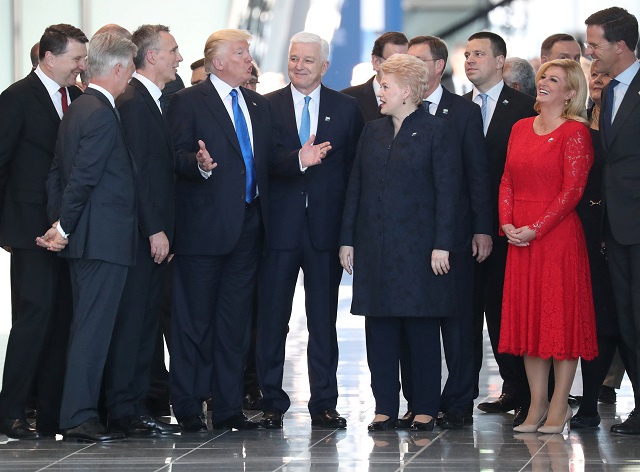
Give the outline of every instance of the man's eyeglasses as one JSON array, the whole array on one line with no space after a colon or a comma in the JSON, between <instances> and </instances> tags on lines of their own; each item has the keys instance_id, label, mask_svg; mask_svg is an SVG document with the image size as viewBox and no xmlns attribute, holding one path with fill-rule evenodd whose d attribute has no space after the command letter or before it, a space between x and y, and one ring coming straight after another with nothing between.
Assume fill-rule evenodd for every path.
<instances>
[{"instance_id":1,"label":"man's eyeglasses","mask_svg":"<svg viewBox=\"0 0 640 472\"><path fill-rule=\"evenodd\" d=\"M599 44L594 44L585 42L583 45L584 46L586 50L591 49L593 51L594 51L601 48L607 44L612 44L612 42L611 41L607 41Z\"/></svg>"}]
</instances>

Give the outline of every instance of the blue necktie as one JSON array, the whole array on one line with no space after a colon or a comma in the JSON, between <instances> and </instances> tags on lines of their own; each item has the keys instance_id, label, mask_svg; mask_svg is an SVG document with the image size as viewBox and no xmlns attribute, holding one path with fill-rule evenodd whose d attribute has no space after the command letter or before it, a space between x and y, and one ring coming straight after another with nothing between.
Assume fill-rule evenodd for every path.
<instances>
[{"instance_id":1,"label":"blue necktie","mask_svg":"<svg viewBox=\"0 0 640 472\"><path fill-rule=\"evenodd\" d=\"M309 103L311 99L308 95L304 97L305 103L302 112L299 133L299 138L302 146L309 140L310 136L310 122Z\"/></svg>"},{"instance_id":2,"label":"blue necktie","mask_svg":"<svg viewBox=\"0 0 640 472\"><path fill-rule=\"evenodd\" d=\"M601 126L605 137L606 142L608 142L609 138L608 134L611 128L613 116L614 88L620 83L616 79L612 79L609 84L606 90L606 101L605 108L602 115L600 119Z\"/></svg>"},{"instance_id":3,"label":"blue necktie","mask_svg":"<svg viewBox=\"0 0 640 472\"><path fill-rule=\"evenodd\" d=\"M230 93L232 100L232 108L234 116L235 128L246 169L246 195L245 199L247 203L251 203L254 199L256 195L256 173L248 127L243 113L238 102L238 93L236 89L232 89Z\"/></svg>"},{"instance_id":4,"label":"blue necktie","mask_svg":"<svg viewBox=\"0 0 640 472\"><path fill-rule=\"evenodd\" d=\"M481 108L481 112L483 124L483 127L486 135L486 131L487 125L486 127L487 115L487 94L483 93L482 93L478 95L480 96L482 101Z\"/></svg>"}]
</instances>

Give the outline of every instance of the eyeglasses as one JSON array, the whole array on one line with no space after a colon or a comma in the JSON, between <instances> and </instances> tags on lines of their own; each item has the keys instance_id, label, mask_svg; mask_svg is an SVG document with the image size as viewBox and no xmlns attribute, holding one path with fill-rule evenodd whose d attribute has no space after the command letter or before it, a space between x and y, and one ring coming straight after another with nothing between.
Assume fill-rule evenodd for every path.
<instances>
[{"instance_id":1,"label":"eyeglasses","mask_svg":"<svg viewBox=\"0 0 640 472\"><path fill-rule=\"evenodd\" d=\"M583 47L584 46L586 50L590 49L593 51L594 51L601 48L605 45L608 44L612 44L612 42L611 41L607 41L599 44L594 44L586 42L583 43Z\"/></svg>"},{"instance_id":2,"label":"eyeglasses","mask_svg":"<svg viewBox=\"0 0 640 472\"><path fill-rule=\"evenodd\" d=\"M257 79L253 79L244 83L245 87L247 85L255 85L259 83L260 83Z\"/></svg>"}]
</instances>

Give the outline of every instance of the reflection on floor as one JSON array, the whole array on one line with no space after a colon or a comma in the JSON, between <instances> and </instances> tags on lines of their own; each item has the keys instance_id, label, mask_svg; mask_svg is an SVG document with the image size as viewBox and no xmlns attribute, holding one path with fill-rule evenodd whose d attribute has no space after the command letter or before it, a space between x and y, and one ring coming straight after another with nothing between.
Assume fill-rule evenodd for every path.
<instances>
[{"instance_id":1,"label":"reflection on floor","mask_svg":"<svg viewBox=\"0 0 640 472\"><path fill-rule=\"evenodd\" d=\"M366 427L374 415L374 404L370 389L364 342L363 319L349 314L351 287L347 279L341 288L339 323L340 358L339 375L340 396L337 410L348 419L348 429L341 431L312 429L306 407L308 388L306 369L306 332L301 289L297 292L287 348L285 388L292 396L292 409L286 414L282 431L213 431L201 436L187 435L155 440L132 440L106 445L82 445L50 440L37 442L11 441L0 435L0 471L206 471L387 471L410 470L485 471L640 470L640 451L637 438L613 435L608 431L610 425L625 417L632 407L632 390L626 381L618 392L618 405L600 405L603 422L599 429L574 431L560 435L513 434L510 415L489 415L475 410L473 427L455 431L436 429L428 434L399 431L368 434ZM485 340L485 364L482 371L479 401L499 395L499 377L487 340ZM581 386L579 377L573 387L573 393L580 394ZM258 419L260 412L247 412L249 416Z\"/></svg>"}]
</instances>

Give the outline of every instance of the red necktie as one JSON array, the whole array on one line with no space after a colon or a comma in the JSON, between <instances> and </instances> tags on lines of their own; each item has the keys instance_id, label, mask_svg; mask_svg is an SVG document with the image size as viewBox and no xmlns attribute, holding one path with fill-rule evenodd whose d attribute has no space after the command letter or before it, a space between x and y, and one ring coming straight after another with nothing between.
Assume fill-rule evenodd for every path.
<instances>
[{"instance_id":1,"label":"red necktie","mask_svg":"<svg viewBox=\"0 0 640 472\"><path fill-rule=\"evenodd\" d=\"M66 112L68 107L68 105L66 88L62 86L59 90L61 94L62 98L61 100L63 116Z\"/></svg>"}]
</instances>

